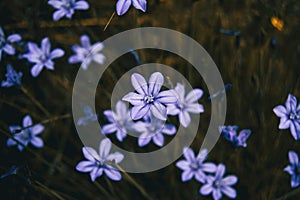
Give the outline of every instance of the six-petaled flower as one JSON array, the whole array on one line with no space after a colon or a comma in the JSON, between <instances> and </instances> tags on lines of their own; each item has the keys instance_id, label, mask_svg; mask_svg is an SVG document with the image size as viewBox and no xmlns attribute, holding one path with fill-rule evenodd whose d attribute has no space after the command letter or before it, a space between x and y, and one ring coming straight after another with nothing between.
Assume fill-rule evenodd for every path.
<instances>
[{"instance_id":1,"label":"six-petaled flower","mask_svg":"<svg viewBox=\"0 0 300 200\"><path fill-rule=\"evenodd\" d=\"M104 47L102 43L100 42L94 43L96 44L91 45L89 37L87 35L83 35L80 39L81 43L82 46L76 45L72 46L72 50L74 51L75 55L72 55L69 59L69 63L73 64L74 63L81 63L81 67L85 70L88 69L90 63L93 61L100 64L103 64L105 60L105 56L101 53L100 52Z\"/></svg>"},{"instance_id":2,"label":"six-petaled flower","mask_svg":"<svg viewBox=\"0 0 300 200\"><path fill-rule=\"evenodd\" d=\"M82 149L84 156L87 160L79 162L76 167L76 171L77 170L81 172L90 172L90 177L93 182L94 182L96 178L102 176L103 172L112 180L118 181L122 179L121 174L117 168L111 165L114 163L118 164L119 163L123 160L124 156L124 155L118 152L115 152L110 154L111 146L111 142L108 138L104 138L99 144L99 153L96 152L96 150L90 147L83 147Z\"/></svg>"},{"instance_id":3,"label":"six-petaled flower","mask_svg":"<svg viewBox=\"0 0 300 200\"><path fill-rule=\"evenodd\" d=\"M235 184L237 182L238 178L234 175L229 175L225 177L224 176L226 167L222 164L218 164L216 171L214 176L208 175L206 178L206 182L200 189L200 193L203 195L208 195L212 193L214 200L218 200L222 198L222 193L229 197L230 198L236 198L237 195L235 190L231 186Z\"/></svg>"},{"instance_id":4,"label":"six-petaled flower","mask_svg":"<svg viewBox=\"0 0 300 200\"><path fill-rule=\"evenodd\" d=\"M7 80L2 81L1 86L4 87L20 86L22 85L21 82L22 74L23 76L22 72L17 72L13 69L11 65L7 65L7 70L5 71L7 71L5 75L6 79Z\"/></svg>"},{"instance_id":5,"label":"six-petaled flower","mask_svg":"<svg viewBox=\"0 0 300 200\"><path fill-rule=\"evenodd\" d=\"M162 120L166 120L167 113L166 104L176 103L177 99L174 90L167 90L160 92L160 90L164 82L164 77L160 72L156 72L150 75L148 84L145 79L141 74L135 73L131 75L131 81L132 85L137 92L138 93L131 92L124 96L122 100L130 102L133 106L131 110L131 116L133 120L137 120L142 118L150 112L155 117Z\"/></svg>"},{"instance_id":6,"label":"six-petaled flower","mask_svg":"<svg viewBox=\"0 0 300 200\"><path fill-rule=\"evenodd\" d=\"M291 187L294 188L299 186L300 184L300 165L299 158L296 152L292 151L289 151L288 155L290 163L285 169L284 167L284 171L290 174L291 176Z\"/></svg>"},{"instance_id":7,"label":"six-petaled flower","mask_svg":"<svg viewBox=\"0 0 300 200\"><path fill-rule=\"evenodd\" d=\"M15 54L15 49L12 45L12 43L17 42L21 40L21 36L19 34L15 34L9 35L6 39L5 36L3 29L0 26L0 62L2 57L2 52L5 52L6 54L13 55Z\"/></svg>"},{"instance_id":8,"label":"six-petaled flower","mask_svg":"<svg viewBox=\"0 0 300 200\"><path fill-rule=\"evenodd\" d=\"M247 129L241 130L239 134L237 134L238 126L220 126L219 129L220 134L227 140L233 143L234 146L238 147L242 146L243 147L247 147L247 143L246 142L249 137L251 134L252 133L251 130Z\"/></svg>"},{"instance_id":9,"label":"six-petaled flower","mask_svg":"<svg viewBox=\"0 0 300 200\"><path fill-rule=\"evenodd\" d=\"M135 8L144 12L146 11L147 1L145 0L118 0L118 2L116 4L116 10L118 15L120 16L126 13L129 9L132 4Z\"/></svg>"},{"instance_id":10,"label":"six-petaled flower","mask_svg":"<svg viewBox=\"0 0 300 200\"><path fill-rule=\"evenodd\" d=\"M183 85L179 83L178 82L174 90L176 93L178 99L176 103L168 105L167 109L167 113L170 115L179 115L179 120L181 124L185 127L188 127L191 121L191 117L190 117L189 113L193 113L198 114L204 112L204 109L202 105L196 102L203 96L203 91L200 89L194 89L188 93L186 97L185 96L185 89Z\"/></svg>"},{"instance_id":11,"label":"six-petaled flower","mask_svg":"<svg viewBox=\"0 0 300 200\"><path fill-rule=\"evenodd\" d=\"M47 37L41 40L41 48L39 48L37 44L30 42L28 44L28 48L29 52L28 53L23 55L23 57L27 59L30 62L35 64L31 69L31 73L33 77L34 77L38 76L44 67L50 70L54 70L54 63L52 59L58 58L64 55L64 51L61 49L57 48L52 51L51 50L51 45L49 40Z\"/></svg>"},{"instance_id":12,"label":"six-petaled flower","mask_svg":"<svg viewBox=\"0 0 300 200\"><path fill-rule=\"evenodd\" d=\"M298 104L296 97L291 94L289 94L285 104L285 107L281 105L277 106L273 109L274 112L280 119L279 129L290 129L291 133L295 140L299 140L300 138L300 104Z\"/></svg>"},{"instance_id":13,"label":"six-petaled flower","mask_svg":"<svg viewBox=\"0 0 300 200\"><path fill-rule=\"evenodd\" d=\"M31 117L28 115L26 115L23 120L23 128L19 126L10 126L9 129L10 131L13 135L14 141L13 139L9 138L7 141L7 146L12 146L17 145L18 148L21 152L24 148L21 144L23 144L25 147L26 146L30 143L34 146L38 148L42 148L44 145L43 141L38 135L44 130L44 126L40 124L33 125ZM15 141L15 140L20 141L21 145Z\"/></svg>"},{"instance_id":14,"label":"six-petaled flower","mask_svg":"<svg viewBox=\"0 0 300 200\"><path fill-rule=\"evenodd\" d=\"M78 0L80 1L74 0L49 0L48 3L50 5L56 9L59 9L53 13L53 19L54 21L58 21L60 19L65 16L69 19L71 19L76 9L77 10L85 10L89 9L89 4L84 0Z\"/></svg>"},{"instance_id":15,"label":"six-petaled flower","mask_svg":"<svg viewBox=\"0 0 300 200\"><path fill-rule=\"evenodd\" d=\"M158 119L153 116L149 116L145 117L145 122L140 121L136 122L133 126L133 129L142 134L138 137L138 144L141 148L142 147L148 144L152 140L156 145L160 147L164 145L164 134L167 135L174 135L176 132L176 128L174 125L170 124L165 124L163 120Z\"/></svg>"},{"instance_id":16,"label":"six-petaled flower","mask_svg":"<svg viewBox=\"0 0 300 200\"><path fill-rule=\"evenodd\" d=\"M184 153L185 160L181 160L176 163L176 166L182 170L183 170L182 177L181 175L181 180L184 182L190 180L194 177L198 181L202 183L205 183L206 179L206 173L212 173L216 171L216 165L213 163L207 162L203 162L206 160L208 153L207 149L200 150L197 156L198 157L196 157L192 149L186 146L183 150L183 155Z\"/></svg>"},{"instance_id":17,"label":"six-petaled flower","mask_svg":"<svg viewBox=\"0 0 300 200\"><path fill-rule=\"evenodd\" d=\"M104 134L108 134L116 132L116 136L118 140L122 142L123 140L127 135L127 131L132 130L133 121L131 120L130 115L130 111L126 108L126 104L122 101L118 101L116 105L116 112L115 112L111 110L106 110L105 109L104 114L110 123L111 124L107 124L102 127L102 133Z\"/></svg>"}]
</instances>

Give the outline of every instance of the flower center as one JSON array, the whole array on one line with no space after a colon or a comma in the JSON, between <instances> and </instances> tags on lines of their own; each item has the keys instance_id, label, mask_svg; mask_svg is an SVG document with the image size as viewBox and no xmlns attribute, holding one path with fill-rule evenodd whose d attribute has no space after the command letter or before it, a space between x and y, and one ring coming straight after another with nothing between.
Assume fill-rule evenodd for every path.
<instances>
[{"instance_id":1,"label":"flower center","mask_svg":"<svg viewBox=\"0 0 300 200\"><path fill-rule=\"evenodd\" d=\"M144 102L148 103L146 104L151 104L154 100L154 98L151 94L150 96L145 96L144 98Z\"/></svg>"},{"instance_id":2,"label":"flower center","mask_svg":"<svg viewBox=\"0 0 300 200\"><path fill-rule=\"evenodd\" d=\"M40 59L44 64L47 60L47 56L45 54L41 54L39 57L39 61Z\"/></svg>"},{"instance_id":3,"label":"flower center","mask_svg":"<svg viewBox=\"0 0 300 200\"><path fill-rule=\"evenodd\" d=\"M219 180L215 180L213 184L213 185L215 188L219 188L222 187L221 181Z\"/></svg>"},{"instance_id":4,"label":"flower center","mask_svg":"<svg viewBox=\"0 0 300 200\"><path fill-rule=\"evenodd\" d=\"M296 112L291 112L289 115L289 119L292 120L299 120L300 118L300 114Z\"/></svg>"},{"instance_id":5,"label":"flower center","mask_svg":"<svg viewBox=\"0 0 300 200\"><path fill-rule=\"evenodd\" d=\"M192 162L190 165L191 169L194 170L198 170L199 168L198 162Z\"/></svg>"},{"instance_id":6,"label":"flower center","mask_svg":"<svg viewBox=\"0 0 300 200\"><path fill-rule=\"evenodd\" d=\"M63 6L64 8L68 10L73 8L74 6L74 1L72 0L65 0L65 2Z\"/></svg>"},{"instance_id":7,"label":"flower center","mask_svg":"<svg viewBox=\"0 0 300 200\"><path fill-rule=\"evenodd\" d=\"M6 42L2 36L0 34L0 49L2 49L6 44Z\"/></svg>"}]
</instances>

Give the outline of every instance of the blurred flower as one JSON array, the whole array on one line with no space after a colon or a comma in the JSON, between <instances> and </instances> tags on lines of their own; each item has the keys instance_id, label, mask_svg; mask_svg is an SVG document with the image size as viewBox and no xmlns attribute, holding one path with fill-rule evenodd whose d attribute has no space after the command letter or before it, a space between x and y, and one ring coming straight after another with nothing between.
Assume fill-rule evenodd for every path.
<instances>
[{"instance_id":1,"label":"blurred flower","mask_svg":"<svg viewBox=\"0 0 300 200\"><path fill-rule=\"evenodd\" d=\"M291 187L294 188L299 186L300 184L300 164L298 156L294 151L289 151L288 157L289 156L290 165L289 165L283 170L285 171L291 175Z\"/></svg>"},{"instance_id":2,"label":"blurred flower","mask_svg":"<svg viewBox=\"0 0 300 200\"><path fill-rule=\"evenodd\" d=\"M193 113L198 114L204 112L204 110L203 105L197 103L197 102L201 97L203 95L203 91L200 89L194 89L188 93L186 97L185 96L185 89L183 85L179 83L178 82L174 90L176 92L178 100L177 100L176 104L172 104L168 105L167 110L167 114L172 115L179 115L179 120L181 124L185 127L186 127L190 124L191 120L189 113Z\"/></svg>"},{"instance_id":3,"label":"blurred flower","mask_svg":"<svg viewBox=\"0 0 300 200\"><path fill-rule=\"evenodd\" d=\"M37 136L44 130L44 126L40 124L33 125L31 117L28 115L26 115L23 120L23 128L22 128L19 126L10 126L9 129L12 134L14 134L13 137L25 146L28 146L29 143L38 148L42 148L44 145L43 140L39 137ZM19 150L21 151L23 150L23 146L12 139L10 137L7 141L7 146L12 146L17 145ZM17 133L15 133L19 131L21 132Z\"/></svg>"},{"instance_id":4,"label":"blurred flower","mask_svg":"<svg viewBox=\"0 0 300 200\"><path fill-rule=\"evenodd\" d=\"M222 193L223 193L230 198L236 198L237 195L235 190L230 186L234 185L237 182L238 178L234 175L230 175L223 178L223 177L225 173L225 167L223 164L219 164L217 167L216 171L215 176L212 176L208 175L206 179L206 183L200 188L200 193L203 195L209 195L211 192L214 199L214 200L218 200L222 198Z\"/></svg>"},{"instance_id":5,"label":"blurred flower","mask_svg":"<svg viewBox=\"0 0 300 200\"><path fill-rule=\"evenodd\" d=\"M74 0L49 0L48 3L50 5L56 9L59 9L53 13L53 19L54 21L58 21L60 19L65 16L69 19L71 19L73 14L74 14L75 10L85 10L89 9L89 4L84 0L78 0L80 1Z\"/></svg>"},{"instance_id":6,"label":"blurred flower","mask_svg":"<svg viewBox=\"0 0 300 200\"><path fill-rule=\"evenodd\" d=\"M144 13L146 10L147 1L145 0L118 0L118 2L116 4L116 10L118 15L120 16L126 13L129 9L132 4L136 9L143 11Z\"/></svg>"},{"instance_id":7,"label":"blurred flower","mask_svg":"<svg viewBox=\"0 0 300 200\"><path fill-rule=\"evenodd\" d=\"M101 53L100 52L103 48L104 47L102 43L100 42L94 43L96 44L91 45L89 37L87 35L83 35L80 39L82 47L78 45L73 45L72 48L73 52L74 50L75 55L72 55L69 59L69 63L73 64L76 63L80 63L81 61L81 66L84 70L88 69L89 65L92 61L94 61L100 64L103 64L105 60L105 56Z\"/></svg>"},{"instance_id":8,"label":"blurred flower","mask_svg":"<svg viewBox=\"0 0 300 200\"><path fill-rule=\"evenodd\" d=\"M184 153L185 160L181 160L176 163L176 166L182 170L183 170L182 177L181 175L181 180L184 182L190 180L194 177L198 181L204 184L206 180L206 176L205 172L207 172L212 173L216 171L216 166L214 163L204 162L206 160L208 153L207 149L200 150L196 158L192 149L186 146L183 150L183 155Z\"/></svg>"},{"instance_id":9,"label":"blurred flower","mask_svg":"<svg viewBox=\"0 0 300 200\"><path fill-rule=\"evenodd\" d=\"M2 81L1 86L4 87L21 86L21 79L23 74L21 73L23 72L18 72L18 73L13 69L11 65L7 65L7 71L5 75L6 79L7 80Z\"/></svg>"},{"instance_id":10,"label":"blurred flower","mask_svg":"<svg viewBox=\"0 0 300 200\"><path fill-rule=\"evenodd\" d=\"M251 134L251 130L247 129L241 130L238 136L237 133L238 126L220 126L219 129L220 134L227 140L231 142L237 147L241 146L243 147L247 147L246 141L249 137Z\"/></svg>"},{"instance_id":11,"label":"blurred flower","mask_svg":"<svg viewBox=\"0 0 300 200\"><path fill-rule=\"evenodd\" d=\"M131 116L133 120L137 120L142 118L147 115L149 111L157 118L162 120L166 120L167 114L167 110L165 104L175 103L177 100L174 90L170 90L159 92L162 86L164 81L163 75L159 72L154 72L156 73L151 74L148 84L143 76L137 73L132 74L131 79L132 85L138 93L131 92L124 96L122 100L130 102L133 106L131 110Z\"/></svg>"},{"instance_id":12,"label":"blurred flower","mask_svg":"<svg viewBox=\"0 0 300 200\"><path fill-rule=\"evenodd\" d=\"M104 114L108 120L108 121L112 123L103 126L102 129L102 133L105 134L109 134L115 132L116 132L117 139L121 142L123 141L123 140L127 135L127 130L131 130L132 128L133 122L130 117L130 111L127 110L126 105L126 104L121 101L118 101L116 105L116 112L109 110L104 111Z\"/></svg>"},{"instance_id":13,"label":"blurred flower","mask_svg":"<svg viewBox=\"0 0 300 200\"><path fill-rule=\"evenodd\" d=\"M51 53L51 45L49 40L47 37L41 40L41 48L38 47L37 44L30 42L28 44L29 53L23 55L23 57L27 59L30 62L35 64L31 69L31 73L33 77L35 77L39 75L43 68L44 67L45 67L50 70L54 70L54 62L51 60L53 59L61 57L64 55L64 51L58 48L54 49Z\"/></svg>"},{"instance_id":14,"label":"blurred flower","mask_svg":"<svg viewBox=\"0 0 300 200\"><path fill-rule=\"evenodd\" d=\"M17 42L21 40L21 36L19 34L15 34L9 35L5 40L5 35L3 30L0 26L0 62L2 57L2 52L4 51L6 53L10 55L14 55L15 53L15 48L10 44L16 42Z\"/></svg>"},{"instance_id":15,"label":"blurred flower","mask_svg":"<svg viewBox=\"0 0 300 200\"><path fill-rule=\"evenodd\" d=\"M141 148L142 147L148 144L151 140L158 146L163 146L164 144L164 138L163 134L170 135L174 135L176 132L176 128L174 125L170 124L164 124L164 121L163 121L152 116L153 117L145 117L146 121L145 122L139 121L137 122L132 126L135 131L142 133L138 138L138 144Z\"/></svg>"},{"instance_id":16,"label":"blurred flower","mask_svg":"<svg viewBox=\"0 0 300 200\"><path fill-rule=\"evenodd\" d=\"M98 118L97 114L94 113L91 107L87 106L84 106L83 110L85 114L85 116L78 119L77 124L79 126L83 126L89 124L91 122L97 121L98 119Z\"/></svg>"},{"instance_id":17,"label":"blurred flower","mask_svg":"<svg viewBox=\"0 0 300 200\"><path fill-rule=\"evenodd\" d=\"M114 167L110 166L108 162L112 162L119 163L123 160L124 156L124 155L118 152L113 153L109 154L111 147L111 142L107 137L100 142L99 147L99 155L93 148L89 147L83 147L82 149L84 156L87 160L79 162L76 167L76 171L77 170L81 172L90 172L90 177L93 182L94 182L96 178L102 176L103 172L112 180L118 181L122 178L120 173L119 170Z\"/></svg>"},{"instance_id":18,"label":"blurred flower","mask_svg":"<svg viewBox=\"0 0 300 200\"><path fill-rule=\"evenodd\" d=\"M296 97L291 94L289 94L285 104L285 107L281 105L277 106L273 109L274 112L280 119L279 129L286 129L290 128L291 133L295 140L296 140L300 139L300 104L297 103L297 101Z\"/></svg>"}]
</instances>

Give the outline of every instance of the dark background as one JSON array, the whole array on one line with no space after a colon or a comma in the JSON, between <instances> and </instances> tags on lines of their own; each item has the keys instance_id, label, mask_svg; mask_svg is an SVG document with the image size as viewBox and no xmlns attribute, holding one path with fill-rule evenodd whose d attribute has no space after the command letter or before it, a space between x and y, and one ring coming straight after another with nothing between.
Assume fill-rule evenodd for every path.
<instances>
[{"instance_id":1,"label":"dark background","mask_svg":"<svg viewBox=\"0 0 300 200\"><path fill-rule=\"evenodd\" d=\"M76 132L71 115L71 102L72 88L79 64L71 65L66 62L72 53L70 47L74 44L79 44L79 39L82 34L90 35L92 43L103 40L122 31L137 27L149 26L169 28L187 34L200 43L208 52L218 67L225 83L230 83L234 86L227 94L228 107L226 125L236 124L242 129L251 129L253 133L249 139L247 148L235 148L221 137L209 156L209 161L226 164L228 174L236 174L240 181L235 185L238 195L237 199L276 199L291 192L290 176L282 170L288 163L288 150L294 150L300 155L299 142L295 141L288 130L278 130L279 120L272 111L275 106L284 103L290 92L300 99L300 67L299 63L300 51L299 37L300 29L300 2L296 0L279 1L247 0L213 0L209 1L177 0L149 0L146 14L131 8L128 13L121 17L115 16L106 31L102 30L115 9L115 1L89 0L90 9L86 11L75 11L72 21L64 18L57 22L52 21L53 8L47 4L47 0L0 0L0 24L6 34L19 33L24 41L32 41L39 44L42 38L49 36L53 48L61 48L65 50L65 56L55 60L55 71L43 70L37 78L33 78L30 74L31 63L17 57L3 54L0 64L0 76L3 80L7 64L11 63L16 70L23 72L22 84L51 114L46 116L19 88L0 88L0 125L1 129L0 140L0 174L6 173L12 165L22 166L22 170L18 174L0 180L0 189L1 199L165 199L207 199L199 194L200 184L193 180L186 183L181 182L181 171L173 164L159 171L143 174L130 174L137 184L133 184L130 178L123 174L123 179L119 182L109 181L104 175L92 183L87 173L80 173L75 170L76 164L84 158L81 152L82 144ZM156 62L171 66L183 74L190 82L193 87L201 87L206 93L200 101L205 107L205 113L202 114L197 137L192 146L195 151L199 149L210 119L210 104L207 89L200 75L184 60L168 52L153 50L138 50L143 63ZM20 153L16 147L6 147L8 125L20 125L25 114L30 114L35 123L50 119L45 125L45 130L41 135L45 143L44 149L36 149L32 146ZM117 80L127 71L137 64L131 54L126 54L115 61L105 73L99 84L105 87L97 92L96 101L100 124L108 123L101 114L103 110L110 109L110 95ZM135 140L128 139L120 145L112 135L112 140L121 147L134 150L137 146ZM228 36L220 33L219 28L242 31L238 43L236 36ZM277 17L285 22L282 31L277 30L270 22L271 17ZM16 48L19 55L26 52L25 43ZM299 199L300 195L296 193L288 199ZM149 145L145 149L149 151L156 147ZM270 45L273 37L276 41L276 45Z\"/></svg>"}]
</instances>

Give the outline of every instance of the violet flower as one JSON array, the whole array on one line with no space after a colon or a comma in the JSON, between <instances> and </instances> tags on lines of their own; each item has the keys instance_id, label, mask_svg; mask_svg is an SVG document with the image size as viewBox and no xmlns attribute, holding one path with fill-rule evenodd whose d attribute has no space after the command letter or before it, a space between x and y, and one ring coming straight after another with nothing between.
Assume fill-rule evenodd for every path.
<instances>
[{"instance_id":1,"label":"violet flower","mask_svg":"<svg viewBox=\"0 0 300 200\"><path fill-rule=\"evenodd\" d=\"M35 124L37 125L31 126L33 125L31 117L28 115L26 115L23 120L23 128L22 128L19 126L10 126L9 129L12 134L14 134L13 137L25 146L28 146L29 143L38 148L42 148L44 145L43 140L39 137L37 136L44 130L44 126L40 124ZM21 151L22 151L24 147L20 144L19 144L15 141L13 139L9 138L7 141L7 146L12 146L17 145L18 149ZM15 133L19 131L21 132L17 133Z\"/></svg>"},{"instance_id":2,"label":"violet flower","mask_svg":"<svg viewBox=\"0 0 300 200\"><path fill-rule=\"evenodd\" d=\"M290 129L291 133L295 140L299 140L300 138L300 104L298 104L296 97L291 94L289 94L285 104L285 107L281 105L277 106L273 109L274 112L280 119L279 129Z\"/></svg>"},{"instance_id":3,"label":"violet flower","mask_svg":"<svg viewBox=\"0 0 300 200\"><path fill-rule=\"evenodd\" d=\"M208 195L212 193L213 198L214 200L218 200L222 198L222 193L229 197L230 198L236 198L237 195L235 190L231 186L235 184L236 183L238 179L235 175L231 175L224 177L223 177L225 173L225 167L223 164L219 164L216 171L215 176L210 176L209 174L206 178L206 183L201 187L199 192L203 195Z\"/></svg>"},{"instance_id":4,"label":"violet flower","mask_svg":"<svg viewBox=\"0 0 300 200\"><path fill-rule=\"evenodd\" d=\"M116 4L116 10L118 15L120 16L126 13L129 9L132 4L135 8L144 12L146 11L147 1L145 0L118 0L118 2Z\"/></svg>"},{"instance_id":5,"label":"violet flower","mask_svg":"<svg viewBox=\"0 0 300 200\"><path fill-rule=\"evenodd\" d=\"M6 79L7 80L2 81L1 86L4 87L20 86L22 85L21 82L22 74L23 76L22 72L17 72L13 69L11 65L7 65L7 70L5 71L7 71L5 75Z\"/></svg>"},{"instance_id":6,"label":"violet flower","mask_svg":"<svg viewBox=\"0 0 300 200\"><path fill-rule=\"evenodd\" d=\"M166 104L176 103L177 99L174 90L168 90L160 92L160 90L164 82L164 77L160 72L156 72L150 75L148 84L143 76L137 73L132 74L131 78L131 82L137 93L131 92L124 96L121 100L127 101L133 105L131 112L131 117L134 121L142 118L151 112L151 113L155 117L162 120L166 120L167 114Z\"/></svg>"},{"instance_id":7,"label":"violet flower","mask_svg":"<svg viewBox=\"0 0 300 200\"><path fill-rule=\"evenodd\" d=\"M120 173L119 170L109 164L109 162L112 162L119 163L123 160L124 156L124 155L118 152L113 153L109 153L111 149L111 142L107 137L100 142L99 147L99 153L95 152L97 151L90 147L83 147L82 150L84 156L87 160L79 162L76 167L76 170L82 172L90 172L90 177L93 182L94 182L96 178L102 176L103 172L112 180L118 181L122 178Z\"/></svg>"},{"instance_id":8,"label":"violet flower","mask_svg":"<svg viewBox=\"0 0 300 200\"><path fill-rule=\"evenodd\" d=\"M289 151L288 158L289 156L290 165L289 165L283 170L286 172L290 174L291 176L291 187L294 188L299 186L300 184L300 164L298 154L293 151Z\"/></svg>"},{"instance_id":9,"label":"violet flower","mask_svg":"<svg viewBox=\"0 0 300 200\"><path fill-rule=\"evenodd\" d=\"M178 100L175 104L172 104L168 105L167 109L167 113L170 115L179 115L179 120L181 124L185 127L186 127L190 124L191 120L189 113L200 114L198 113L203 113L204 111L203 105L197 103L198 100L202 97L203 93L204 92L200 89L194 89L188 93L186 97L185 96L185 89L183 85L179 83L178 82L174 90L177 94Z\"/></svg>"},{"instance_id":10,"label":"violet flower","mask_svg":"<svg viewBox=\"0 0 300 200\"><path fill-rule=\"evenodd\" d=\"M28 53L23 55L23 57L27 59L30 62L35 64L31 69L31 74L33 77L37 77L40 73L44 67L50 70L54 70L54 62L51 60L53 59L61 57L64 55L64 51L61 49L57 48L52 51L49 49L51 49L51 45L49 40L47 37L41 40L41 48L38 47L37 44L30 42L28 44L28 48L29 52Z\"/></svg>"},{"instance_id":11,"label":"violet flower","mask_svg":"<svg viewBox=\"0 0 300 200\"><path fill-rule=\"evenodd\" d=\"M176 134L176 128L174 125L170 124L165 124L164 121L163 121L152 116L153 117L145 117L145 122L139 121L135 123L132 127L136 132L140 132L141 134L138 138L138 144L141 148L142 147L150 143L151 139L157 146L161 146L160 147L164 145L164 134L167 135L171 135L169 136Z\"/></svg>"},{"instance_id":12,"label":"violet flower","mask_svg":"<svg viewBox=\"0 0 300 200\"><path fill-rule=\"evenodd\" d=\"M90 123L91 122L97 121L98 119L98 118L97 114L93 112L92 108L88 106L84 106L83 110L85 114L86 115L78 119L77 124L79 126L84 126Z\"/></svg>"},{"instance_id":13,"label":"violet flower","mask_svg":"<svg viewBox=\"0 0 300 200\"><path fill-rule=\"evenodd\" d=\"M77 63L81 63L81 67L85 70L88 69L89 64L93 61L97 62L95 63L103 64L105 60L105 56L101 53L100 52L104 47L102 43L100 42L94 43L96 44L91 45L89 37L87 35L83 35L80 39L81 43L82 46L77 45L73 45L72 48L75 54L70 57L68 61L72 64Z\"/></svg>"},{"instance_id":14,"label":"violet flower","mask_svg":"<svg viewBox=\"0 0 300 200\"><path fill-rule=\"evenodd\" d=\"M247 147L247 143L246 142L249 137L251 134L252 133L251 130L247 129L241 130L238 136L237 133L238 126L220 126L219 129L220 134L227 140L233 143L234 146L238 147L242 146L243 147Z\"/></svg>"},{"instance_id":15,"label":"violet flower","mask_svg":"<svg viewBox=\"0 0 300 200\"><path fill-rule=\"evenodd\" d=\"M208 153L207 149L200 150L197 156L198 157L196 157L192 149L186 146L183 150L183 154L185 158L185 160L181 160L176 163L176 166L182 170L183 170L183 172L181 176L181 180L184 182L190 180L194 177L198 182L205 183L206 179L206 172L211 173L215 172L216 170L216 165L213 163L207 162L203 162L206 160Z\"/></svg>"},{"instance_id":16,"label":"violet flower","mask_svg":"<svg viewBox=\"0 0 300 200\"><path fill-rule=\"evenodd\" d=\"M118 101L116 105L116 112L109 110L104 111L104 114L108 120L108 121L112 123L103 126L102 129L102 133L105 134L110 134L116 132L116 136L119 141L122 142L125 137L127 136L127 132L128 130L132 130L133 121L131 119L130 115L130 111L128 111L125 103L121 101Z\"/></svg>"},{"instance_id":17,"label":"violet flower","mask_svg":"<svg viewBox=\"0 0 300 200\"><path fill-rule=\"evenodd\" d=\"M17 42L21 40L21 36L18 34L12 34L5 38L5 35L3 30L0 26L0 62L2 57L2 52L5 52L6 54L13 55L15 54L15 49L12 45L12 43Z\"/></svg>"},{"instance_id":18,"label":"violet flower","mask_svg":"<svg viewBox=\"0 0 300 200\"><path fill-rule=\"evenodd\" d=\"M89 9L89 4L84 0L78 0L80 1L74 0L49 0L48 3L50 5L56 9L59 9L53 13L53 19L54 21L58 21L60 19L65 16L69 19L71 19L76 9L77 10L85 10Z\"/></svg>"}]
</instances>

